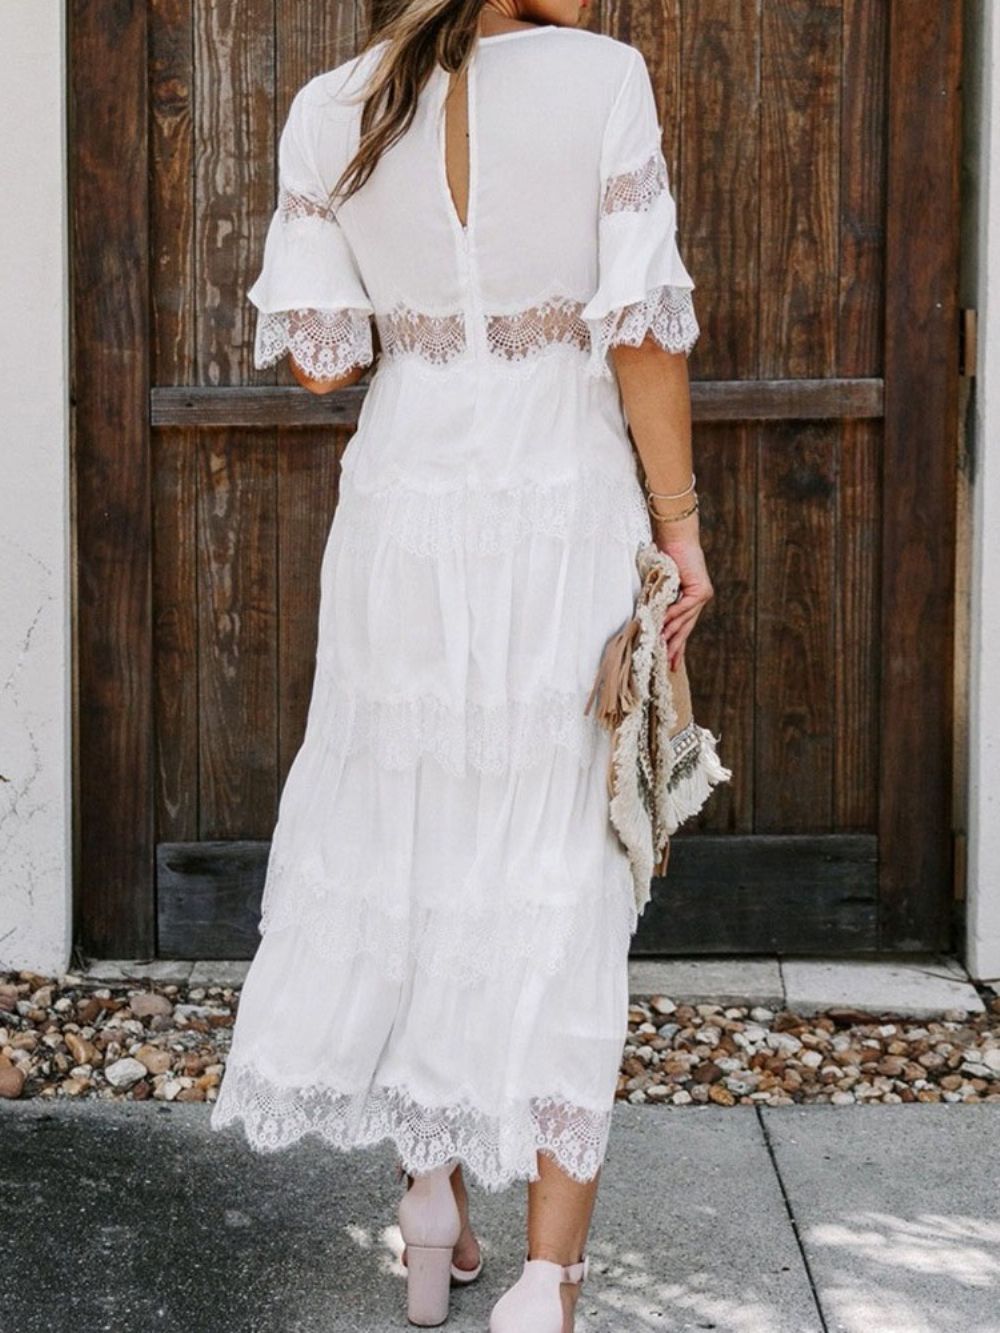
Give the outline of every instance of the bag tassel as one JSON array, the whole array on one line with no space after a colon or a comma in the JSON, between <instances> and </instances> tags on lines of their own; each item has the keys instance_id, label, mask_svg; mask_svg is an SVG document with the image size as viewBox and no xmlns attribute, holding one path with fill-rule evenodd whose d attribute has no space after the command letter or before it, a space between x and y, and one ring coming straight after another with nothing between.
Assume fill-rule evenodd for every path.
<instances>
[{"instance_id":1,"label":"bag tassel","mask_svg":"<svg viewBox=\"0 0 1000 1333\"><path fill-rule=\"evenodd\" d=\"M584 716L588 715L596 699L595 720L611 733L620 725L626 715L636 707L637 700L632 673L632 656L639 637L640 629L638 618L633 618L609 640L602 654L598 670L584 709Z\"/></svg>"}]
</instances>

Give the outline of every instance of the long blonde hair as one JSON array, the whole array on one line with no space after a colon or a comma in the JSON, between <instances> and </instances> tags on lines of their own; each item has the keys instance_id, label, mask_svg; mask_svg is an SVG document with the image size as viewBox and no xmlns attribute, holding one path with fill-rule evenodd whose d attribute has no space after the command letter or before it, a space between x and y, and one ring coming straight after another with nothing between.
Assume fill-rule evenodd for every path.
<instances>
[{"instance_id":1,"label":"long blonde hair","mask_svg":"<svg viewBox=\"0 0 1000 1333\"><path fill-rule=\"evenodd\" d=\"M436 63L449 72L461 72L469 60L478 32L479 16L485 0L392 0L380 6L371 32L361 49L361 53L384 41L385 49L365 88L358 149L333 187L332 195L342 203L368 180L382 154L406 132L416 112L418 97Z\"/></svg>"}]
</instances>

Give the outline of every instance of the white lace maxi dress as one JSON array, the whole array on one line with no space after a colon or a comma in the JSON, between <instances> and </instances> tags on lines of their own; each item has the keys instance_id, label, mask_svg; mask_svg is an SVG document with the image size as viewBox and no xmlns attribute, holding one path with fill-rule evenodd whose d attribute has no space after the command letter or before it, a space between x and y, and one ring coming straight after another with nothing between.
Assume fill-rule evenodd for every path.
<instances>
[{"instance_id":1,"label":"white lace maxi dress","mask_svg":"<svg viewBox=\"0 0 1000 1333\"><path fill-rule=\"evenodd\" d=\"M260 942L246 980L212 1127L240 1120L254 1149L278 1150L313 1131L341 1149L391 1138L408 1169L423 1172L457 1155L486 1189L537 1176L536 1151L547 1151L573 1177L589 1179L602 1164L627 1020L627 949L637 921L628 864L609 823L606 785L607 735L582 711L604 643L629 614L638 585L633 555L651 533L607 345L653 334L668 349L689 351L698 334L646 62L632 46L586 31L543 27L480 39L469 73L470 201L466 227L452 204L445 167L443 105L449 77L439 68L423 91L414 122L360 191L330 216L326 196L357 142L360 104L349 102L382 46L309 81L295 97L280 140L280 195L251 299L258 308L256 365L272 365L285 351L320 379L372 361L372 317L383 348L343 463L338 503L323 558L316 671L306 733L283 790L267 869Z\"/></svg>"}]
</instances>

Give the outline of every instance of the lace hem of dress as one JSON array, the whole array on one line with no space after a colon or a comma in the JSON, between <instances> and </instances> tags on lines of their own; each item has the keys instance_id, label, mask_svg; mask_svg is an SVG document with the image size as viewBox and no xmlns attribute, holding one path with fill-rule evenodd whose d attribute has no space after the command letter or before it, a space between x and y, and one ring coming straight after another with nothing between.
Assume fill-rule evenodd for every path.
<instances>
[{"instance_id":1,"label":"lace hem of dress","mask_svg":"<svg viewBox=\"0 0 1000 1333\"><path fill-rule=\"evenodd\" d=\"M484 554L506 553L532 534L577 541L598 537L631 545L650 540L650 520L642 485L634 469L622 473L594 467L558 481L532 482L501 488L484 486L455 488L445 491L421 491L397 476L387 486L364 490L352 482L354 459L349 452L344 458L341 493L335 515L339 541L344 549L370 555L375 547L387 541L415 556L434 558L462 551Z\"/></svg>"},{"instance_id":2,"label":"lace hem of dress","mask_svg":"<svg viewBox=\"0 0 1000 1333\"><path fill-rule=\"evenodd\" d=\"M336 884L329 871L285 858L277 835L267 870L258 929L260 936L289 929L300 933L304 946L326 963L345 963L366 956L376 961L380 977L399 985L412 970L445 979L456 988L476 984L495 975L498 958L526 963L536 975L556 976L589 948L598 947L604 955L625 959L638 919L628 867L624 863L618 878L593 886L581 901L579 885L567 885L563 891L549 880L533 898L525 894L525 880L499 883L485 891L480 870L476 877L476 891L486 906L469 906L469 889L460 882L443 899L436 885L433 905L419 896L392 899L393 876Z\"/></svg>"},{"instance_id":3,"label":"lace hem of dress","mask_svg":"<svg viewBox=\"0 0 1000 1333\"><path fill-rule=\"evenodd\" d=\"M546 689L528 699L510 698L491 704L460 701L457 707L426 693L397 699L371 698L345 689L336 679L333 653L318 649L314 690L322 697L325 745L337 759L368 751L379 768L390 772L412 769L425 758L433 759L445 772L462 779L472 773L497 775L523 771L551 759L554 746L573 755L583 766L593 763L608 736L592 714L583 714L589 687L571 690Z\"/></svg>"},{"instance_id":4,"label":"lace hem of dress","mask_svg":"<svg viewBox=\"0 0 1000 1333\"><path fill-rule=\"evenodd\" d=\"M583 1108L559 1096L540 1096L509 1104L498 1114L488 1114L465 1101L443 1106L421 1105L405 1088L376 1086L354 1092L341 1092L326 1085L290 1086L278 1083L253 1064L233 1061L227 1068L211 1117L211 1128L216 1131L241 1120L250 1146L259 1153L284 1150L308 1134L344 1151L392 1140L405 1170L413 1175L428 1172L457 1157L486 1191L498 1192L519 1179L538 1180L537 1152L548 1154L571 1177L582 1182L594 1178L604 1159L613 1111Z\"/></svg>"},{"instance_id":5,"label":"lace hem of dress","mask_svg":"<svg viewBox=\"0 0 1000 1333\"><path fill-rule=\"evenodd\" d=\"M370 315L362 309L318 309L310 308L272 312L260 312L257 317L254 358L256 368L261 369L274 364L286 353L290 353L300 368L312 379L325 380L340 378L354 368L370 366L374 358Z\"/></svg>"}]
</instances>

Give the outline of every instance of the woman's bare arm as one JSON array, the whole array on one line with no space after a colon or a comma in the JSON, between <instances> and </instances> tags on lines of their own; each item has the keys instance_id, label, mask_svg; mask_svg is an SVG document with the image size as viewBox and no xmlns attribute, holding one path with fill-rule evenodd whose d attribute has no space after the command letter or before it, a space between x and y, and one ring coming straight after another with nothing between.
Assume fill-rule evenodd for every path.
<instances>
[{"instance_id":1,"label":"woman's bare arm","mask_svg":"<svg viewBox=\"0 0 1000 1333\"><path fill-rule=\"evenodd\" d=\"M648 337L641 346L615 345L611 350L626 415L649 489L662 494L677 494L690 485L693 468L690 391L686 353L668 352ZM663 629L672 669L676 669L701 610L714 595L701 546L697 510L691 516L677 521L658 521L651 515L653 535L657 545L674 559L681 575L681 596L666 612ZM676 500L653 500L654 506L663 514L679 513L690 506L692 495Z\"/></svg>"}]
</instances>

